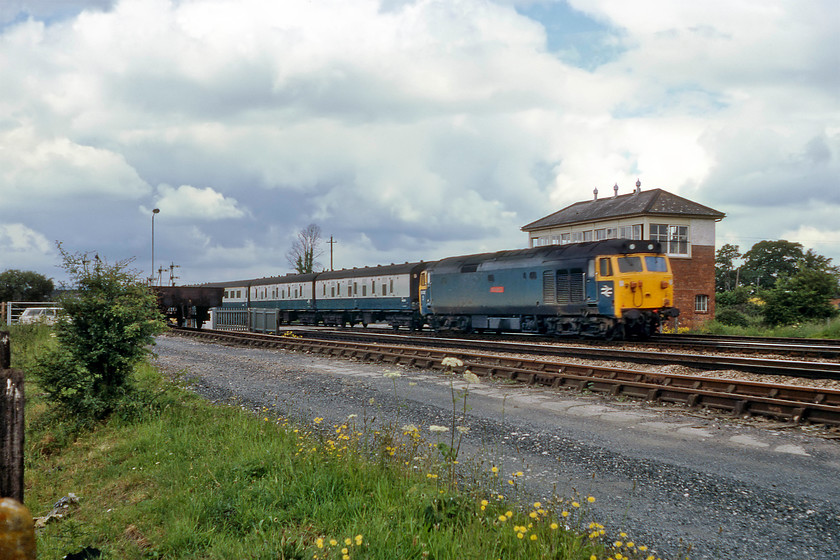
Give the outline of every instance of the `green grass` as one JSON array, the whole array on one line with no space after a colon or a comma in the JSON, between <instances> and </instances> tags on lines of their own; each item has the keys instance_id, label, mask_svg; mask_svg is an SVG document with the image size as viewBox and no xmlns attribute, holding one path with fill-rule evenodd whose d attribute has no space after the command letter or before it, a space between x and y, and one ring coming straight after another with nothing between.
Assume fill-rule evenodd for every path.
<instances>
[{"instance_id":1,"label":"green grass","mask_svg":"<svg viewBox=\"0 0 840 560\"><path fill-rule=\"evenodd\" d=\"M768 327L757 321L752 321L749 327L728 326L714 321L707 322L695 331L704 334L733 335L779 337L840 339L840 317L830 319L792 325L775 327Z\"/></svg>"},{"instance_id":2,"label":"green grass","mask_svg":"<svg viewBox=\"0 0 840 560\"><path fill-rule=\"evenodd\" d=\"M592 517L586 501L557 498L550 504L512 504L497 493L506 483L485 467L485 482L465 489L446 477L450 471L432 444L410 430L374 431L349 423L327 427L318 419L310 426L295 426L280 418L254 414L236 406L212 406L145 364L135 374L136 399L120 407L108 421L85 429L62 417L43 400L34 381L27 380L26 503L35 516L45 515L59 498L73 492L81 501L64 519L50 524L37 535L39 559L56 559L89 545L101 549L105 559L356 559L515 559L519 558L590 559L649 557L638 545L615 547ZM22 350L25 338L13 335L13 352L25 362L37 344Z\"/></svg>"}]
</instances>

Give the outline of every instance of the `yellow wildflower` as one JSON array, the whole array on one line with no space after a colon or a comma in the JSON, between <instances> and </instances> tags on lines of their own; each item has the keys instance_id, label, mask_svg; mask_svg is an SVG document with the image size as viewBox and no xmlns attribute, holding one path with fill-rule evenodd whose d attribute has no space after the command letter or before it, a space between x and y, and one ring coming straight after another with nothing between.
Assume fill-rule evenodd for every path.
<instances>
[{"instance_id":1,"label":"yellow wildflower","mask_svg":"<svg viewBox=\"0 0 840 560\"><path fill-rule=\"evenodd\" d=\"M587 500L589 503L594 503L596 500L594 496L589 496L588 495Z\"/></svg>"},{"instance_id":2,"label":"yellow wildflower","mask_svg":"<svg viewBox=\"0 0 840 560\"><path fill-rule=\"evenodd\" d=\"M355 544L358 546L362 544L363 538L361 534L355 536Z\"/></svg>"}]
</instances>

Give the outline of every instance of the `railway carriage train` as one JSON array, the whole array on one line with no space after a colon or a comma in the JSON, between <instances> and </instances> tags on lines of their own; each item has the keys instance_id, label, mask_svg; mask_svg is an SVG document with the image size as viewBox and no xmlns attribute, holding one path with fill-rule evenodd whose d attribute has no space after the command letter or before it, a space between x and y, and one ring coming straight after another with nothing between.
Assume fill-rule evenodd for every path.
<instances>
[{"instance_id":1,"label":"railway carriage train","mask_svg":"<svg viewBox=\"0 0 840 560\"><path fill-rule=\"evenodd\" d=\"M673 305L673 277L668 259L657 242L616 239L595 242L548 246L453 257L431 262L420 262L285 276L209 285L225 288L223 307L278 309L278 326L293 322L339 326L385 322L396 328L420 329L425 325L436 331L469 332L473 331L522 332L562 336L587 336L607 338L646 337L658 332L661 322L680 313Z\"/></svg>"}]
</instances>

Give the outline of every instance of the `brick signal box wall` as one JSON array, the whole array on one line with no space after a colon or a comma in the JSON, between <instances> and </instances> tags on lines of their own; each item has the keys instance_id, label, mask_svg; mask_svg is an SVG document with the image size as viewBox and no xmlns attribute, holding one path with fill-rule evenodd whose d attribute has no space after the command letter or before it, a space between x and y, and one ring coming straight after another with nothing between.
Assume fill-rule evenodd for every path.
<instances>
[{"instance_id":1,"label":"brick signal box wall","mask_svg":"<svg viewBox=\"0 0 840 560\"><path fill-rule=\"evenodd\" d=\"M680 309L680 315L677 319L679 327L695 327L713 318L715 310L715 247L709 246L693 245L691 249L691 258L670 257L670 261L674 277L674 288L675 306ZM704 312L695 312L695 297L698 294L708 295L708 310Z\"/></svg>"}]
</instances>

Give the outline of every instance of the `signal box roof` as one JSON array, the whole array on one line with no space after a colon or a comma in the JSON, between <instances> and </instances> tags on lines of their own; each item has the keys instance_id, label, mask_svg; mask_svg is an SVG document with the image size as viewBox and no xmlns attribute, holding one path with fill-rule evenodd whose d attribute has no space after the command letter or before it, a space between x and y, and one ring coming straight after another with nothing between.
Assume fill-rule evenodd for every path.
<instances>
[{"instance_id":1,"label":"signal box roof","mask_svg":"<svg viewBox=\"0 0 840 560\"><path fill-rule=\"evenodd\" d=\"M528 232L553 227L628 217L648 215L660 215L696 217L717 220L723 219L726 214L660 189L653 189L622 195L575 203L554 213L523 226L520 230Z\"/></svg>"}]
</instances>

